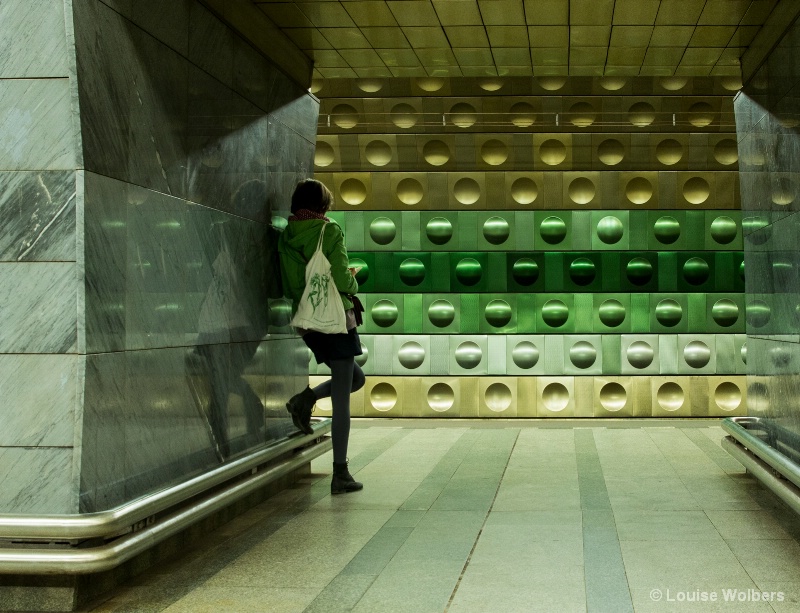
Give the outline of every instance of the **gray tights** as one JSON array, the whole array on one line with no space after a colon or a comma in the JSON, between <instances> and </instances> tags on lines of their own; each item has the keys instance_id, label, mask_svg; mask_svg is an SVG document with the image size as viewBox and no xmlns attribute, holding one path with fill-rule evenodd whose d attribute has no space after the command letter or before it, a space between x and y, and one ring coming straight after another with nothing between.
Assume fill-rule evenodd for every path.
<instances>
[{"instance_id":1,"label":"gray tights","mask_svg":"<svg viewBox=\"0 0 800 613\"><path fill-rule=\"evenodd\" d=\"M362 388L365 383L365 377L362 370L352 357L341 359L331 360L327 363L331 371L331 379L312 389L317 399L331 397L332 405L332 422L331 433L334 463L345 463L347 459L347 452L350 428L350 394Z\"/></svg>"}]
</instances>

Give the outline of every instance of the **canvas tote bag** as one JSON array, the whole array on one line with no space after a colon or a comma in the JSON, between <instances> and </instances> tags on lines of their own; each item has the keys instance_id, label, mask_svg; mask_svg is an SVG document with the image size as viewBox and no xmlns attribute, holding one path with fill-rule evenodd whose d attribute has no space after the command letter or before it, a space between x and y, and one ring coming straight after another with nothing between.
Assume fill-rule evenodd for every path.
<instances>
[{"instance_id":1,"label":"canvas tote bag","mask_svg":"<svg viewBox=\"0 0 800 613\"><path fill-rule=\"evenodd\" d=\"M329 262L322 251L323 237L327 222L322 227L316 250L306 266L305 279L305 288L299 303L297 311L290 323L294 327L330 334L347 333L346 324L346 318L342 301L331 275L331 267Z\"/></svg>"}]
</instances>

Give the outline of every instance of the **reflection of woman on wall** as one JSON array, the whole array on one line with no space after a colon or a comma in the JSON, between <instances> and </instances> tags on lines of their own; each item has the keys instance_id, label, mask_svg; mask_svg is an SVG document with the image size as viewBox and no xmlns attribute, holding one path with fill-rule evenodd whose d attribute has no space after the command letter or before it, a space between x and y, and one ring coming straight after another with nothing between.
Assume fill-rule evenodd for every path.
<instances>
[{"instance_id":1,"label":"reflection of woman on wall","mask_svg":"<svg viewBox=\"0 0 800 613\"><path fill-rule=\"evenodd\" d=\"M311 434L310 417L314 405L320 398L331 397L332 409L333 476L331 486L331 494L345 493L362 489L362 484L355 481L348 471L347 454L350 425L350 394L363 386L366 379L354 358L362 354L351 298L358 291L358 285L350 269L342 231L338 225L332 223L325 228L322 249L331 266L331 274L342 299L347 319L347 334L326 334L314 331L298 330L306 344L312 351L318 363L325 363L331 369L331 379L313 389L309 387L289 400L287 407L296 426L307 434ZM332 193L321 183L311 178L298 184L292 197L291 210L293 214L279 240L278 249L280 254L284 294L292 299L294 310L304 291L306 265L315 251L323 226L330 221L325 215L332 203Z\"/></svg>"},{"instance_id":2,"label":"reflection of woman on wall","mask_svg":"<svg viewBox=\"0 0 800 613\"><path fill-rule=\"evenodd\" d=\"M231 224L222 222L212 225L212 233L217 254L212 265L212 278L202 305L198 325L199 334L194 353L203 359L201 364L208 386L208 419L215 450L221 462L232 454L229 427L229 398L232 393L241 397L248 434L238 443L243 449L263 442L265 430L264 405L244 377L245 370L252 360L260 344L265 325L262 321L263 303L259 283L250 278L256 271L260 271L259 263L251 261L251 257L264 248Z\"/></svg>"}]
</instances>

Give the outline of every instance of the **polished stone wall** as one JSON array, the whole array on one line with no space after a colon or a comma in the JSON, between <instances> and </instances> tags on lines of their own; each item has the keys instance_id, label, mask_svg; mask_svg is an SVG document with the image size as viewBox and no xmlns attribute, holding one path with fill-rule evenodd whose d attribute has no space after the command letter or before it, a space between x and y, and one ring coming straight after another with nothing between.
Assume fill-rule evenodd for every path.
<instances>
[{"instance_id":1,"label":"polished stone wall","mask_svg":"<svg viewBox=\"0 0 800 613\"><path fill-rule=\"evenodd\" d=\"M800 101L797 94L800 89L800 25L794 24L766 61L747 83L735 101L736 120L739 145L745 257L747 271L747 355L750 414L764 417L788 430L788 437L800 432L800 343L800 266L800 182L797 175L800 170ZM783 450L800 452L796 439Z\"/></svg>"},{"instance_id":2,"label":"polished stone wall","mask_svg":"<svg viewBox=\"0 0 800 613\"><path fill-rule=\"evenodd\" d=\"M74 0L79 95L85 162L84 224L86 381L82 440L80 506L82 512L107 508L219 464L223 459L294 432L283 403L307 382L303 345L282 326L281 312L269 314L269 300L280 298L272 253L276 234L271 224L287 214L291 190L298 179L310 175L318 103L197 1L105 3L94 0Z\"/></svg>"},{"instance_id":3,"label":"polished stone wall","mask_svg":"<svg viewBox=\"0 0 800 613\"><path fill-rule=\"evenodd\" d=\"M81 164L80 141L74 100L74 54L70 53L71 24L63 2L12 0L0 3L0 468L0 512L61 512L77 510L77 469L75 453L82 369L78 311L80 307L77 218L79 178L75 171Z\"/></svg>"},{"instance_id":4,"label":"polished stone wall","mask_svg":"<svg viewBox=\"0 0 800 613\"><path fill-rule=\"evenodd\" d=\"M311 173L319 102L197 1L77 0L35 3L16 1L0 3L0 28L17 36L4 38L0 68L0 201L4 217L0 237L0 313L0 386L4 397L0 435L0 512L55 513L103 510L216 466L224 459L294 432L283 403L308 382L305 348L286 326L273 248L295 182Z\"/></svg>"}]
</instances>

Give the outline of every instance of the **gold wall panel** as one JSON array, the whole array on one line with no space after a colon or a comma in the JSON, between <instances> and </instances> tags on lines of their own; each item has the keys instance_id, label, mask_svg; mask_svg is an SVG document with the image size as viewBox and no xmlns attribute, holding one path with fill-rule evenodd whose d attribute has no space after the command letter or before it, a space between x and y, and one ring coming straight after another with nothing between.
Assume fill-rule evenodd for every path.
<instances>
[{"instance_id":1,"label":"gold wall panel","mask_svg":"<svg viewBox=\"0 0 800 613\"><path fill-rule=\"evenodd\" d=\"M609 417L614 418L633 417L636 400L632 378L628 377L595 377L593 381L593 417Z\"/></svg>"},{"instance_id":2,"label":"gold wall panel","mask_svg":"<svg viewBox=\"0 0 800 613\"><path fill-rule=\"evenodd\" d=\"M606 170L626 168L631 164L630 152L631 144L631 134L592 134L592 148L593 152L592 167L595 170Z\"/></svg>"},{"instance_id":3,"label":"gold wall panel","mask_svg":"<svg viewBox=\"0 0 800 613\"><path fill-rule=\"evenodd\" d=\"M693 209L700 209L715 208L716 204L715 184L716 180L716 173L682 172L678 174L678 203L680 208Z\"/></svg>"},{"instance_id":4,"label":"gold wall panel","mask_svg":"<svg viewBox=\"0 0 800 613\"><path fill-rule=\"evenodd\" d=\"M336 171L341 170L341 154L339 150L339 140L337 135L328 135L324 136L320 135L317 139L314 160L314 168L318 170L323 169L326 171Z\"/></svg>"},{"instance_id":5,"label":"gold wall panel","mask_svg":"<svg viewBox=\"0 0 800 613\"><path fill-rule=\"evenodd\" d=\"M652 417L691 417L691 384L690 377L650 377Z\"/></svg>"},{"instance_id":6,"label":"gold wall panel","mask_svg":"<svg viewBox=\"0 0 800 613\"><path fill-rule=\"evenodd\" d=\"M486 135L482 134L475 136L474 144L475 162L476 168L487 170L502 170L505 168L513 168L515 165L514 150L512 143L512 137L509 135L498 134Z\"/></svg>"},{"instance_id":7,"label":"gold wall panel","mask_svg":"<svg viewBox=\"0 0 800 613\"><path fill-rule=\"evenodd\" d=\"M648 142L649 155L648 156L649 166L653 168L669 170L685 170L689 168L690 152L690 137L686 134L673 134L653 134L649 135Z\"/></svg>"},{"instance_id":8,"label":"gold wall panel","mask_svg":"<svg viewBox=\"0 0 800 613\"><path fill-rule=\"evenodd\" d=\"M593 377L589 377L575 376L574 381L575 413L575 417L584 418L589 418L593 416L593 393L594 386L593 381Z\"/></svg>"},{"instance_id":9,"label":"gold wall panel","mask_svg":"<svg viewBox=\"0 0 800 613\"><path fill-rule=\"evenodd\" d=\"M447 208L458 210L469 209L477 209L486 208L486 185L485 174L480 172L456 172L448 174L447 178L448 182L448 203ZM445 207L440 204L440 209Z\"/></svg>"},{"instance_id":10,"label":"gold wall panel","mask_svg":"<svg viewBox=\"0 0 800 613\"><path fill-rule=\"evenodd\" d=\"M743 416L747 414L747 376L727 376L725 377L708 377L708 410L709 416Z\"/></svg>"},{"instance_id":11,"label":"gold wall panel","mask_svg":"<svg viewBox=\"0 0 800 613\"><path fill-rule=\"evenodd\" d=\"M364 397L364 417L401 417L403 413L403 403L405 396L403 392L403 377L368 377L363 389Z\"/></svg>"},{"instance_id":12,"label":"gold wall panel","mask_svg":"<svg viewBox=\"0 0 800 613\"><path fill-rule=\"evenodd\" d=\"M636 376L561 377L442 377L414 376L380 377L368 376L365 387L351 395L351 417L438 418L545 418L588 417L613 419L631 417L722 417L746 415L748 404L748 377L744 375L714 376L668 376L658 377ZM330 398L317 401L313 415L317 417L331 417ZM323 375L312 375L308 382L314 387L330 378ZM760 405L757 397L752 399L756 411ZM751 390L757 378L750 377Z\"/></svg>"},{"instance_id":13,"label":"gold wall panel","mask_svg":"<svg viewBox=\"0 0 800 613\"><path fill-rule=\"evenodd\" d=\"M738 170L738 148L735 134L727 134L725 135L709 135L707 151L707 160L709 168L714 169Z\"/></svg>"},{"instance_id":14,"label":"gold wall panel","mask_svg":"<svg viewBox=\"0 0 800 613\"><path fill-rule=\"evenodd\" d=\"M655 172L619 172L619 186L621 199L626 206L633 209L650 209L659 208L660 197L659 196L659 173Z\"/></svg>"},{"instance_id":15,"label":"gold wall panel","mask_svg":"<svg viewBox=\"0 0 800 613\"><path fill-rule=\"evenodd\" d=\"M534 169L539 171L550 170L568 169L572 167L572 135L568 134L533 134Z\"/></svg>"},{"instance_id":16,"label":"gold wall panel","mask_svg":"<svg viewBox=\"0 0 800 613\"><path fill-rule=\"evenodd\" d=\"M435 136L417 136L417 150L419 167L427 170L436 171L446 171L456 169L456 144L454 135L444 134L439 134Z\"/></svg>"},{"instance_id":17,"label":"gold wall panel","mask_svg":"<svg viewBox=\"0 0 800 613\"><path fill-rule=\"evenodd\" d=\"M544 183L544 175L540 172L531 172L527 173L519 172L504 172L505 200L508 208L523 208L527 209L540 208L543 200Z\"/></svg>"},{"instance_id":18,"label":"gold wall panel","mask_svg":"<svg viewBox=\"0 0 800 613\"><path fill-rule=\"evenodd\" d=\"M384 114L388 117L389 123L386 127L386 129L398 130L402 132L420 129L424 123L423 109L422 100L418 98L388 98L383 101Z\"/></svg>"},{"instance_id":19,"label":"gold wall panel","mask_svg":"<svg viewBox=\"0 0 800 613\"><path fill-rule=\"evenodd\" d=\"M460 408L462 404L461 384L459 378L418 378L416 381L418 392L415 403L406 405L405 415L409 417L439 417L460 416Z\"/></svg>"},{"instance_id":20,"label":"gold wall panel","mask_svg":"<svg viewBox=\"0 0 800 613\"><path fill-rule=\"evenodd\" d=\"M390 134L384 135L367 135L361 134L358 139L359 143L359 151L362 168L377 170L397 170L399 167L399 162L396 137ZM319 149L319 142L316 148Z\"/></svg>"},{"instance_id":21,"label":"gold wall panel","mask_svg":"<svg viewBox=\"0 0 800 613\"><path fill-rule=\"evenodd\" d=\"M372 173L362 172L359 173L333 174L334 186L333 190L336 209L341 211L373 209L375 206L372 196Z\"/></svg>"},{"instance_id":22,"label":"gold wall panel","mask_svg":"<svg viewBox=\"0 0 800 613\"><path fill-rule=\"evenodd\" d=\"M513 377L482 377L478 380L479 386L479 397L478 412L480 417L489 418L510 418L517 417L517 379Z\"/></svg>"},{"instance_id":23,"label":"gold wall panel","mask_svg":"<svg viewBox=\"0 0 800 613\"><path fill-rule=\"evenodd\" d=\"M577 98L565 97L562 101L562 105L563 118L566 123L578 130L591 127L594 124L601 118L601 109L599 108L602 100L595 97L585 98Z\"/></svg>"},{"instance_id":24,"label":"gold wall panel","mask_svg":"<svg viewBox=\"0 0 800 613\"><path fill-rule=\"evenodd\" d=\"M575 417L575 379L571 377L537 377L537 417L556 417L560 418Z\"/></svg>"},{"instance_id":25,"label":"gold wall panel","mask_svg":"<svg viewBox=\"0 0 800 613\"><path fill-rule=\"evenodd\" d=\"M563 172L563 186L562 201L568 205L568 208L577 209L600 209L604 208L600 187L600 173L596 172Z\"/></svg>"},{"instance_id":26,"label":"gold wall panel","mask_svg":"<svg viewBox=\"0 0 800 613\"><path fill-rule=\"evenodd\" d=\"M412 209L429 209L431 201L437 198L437 194L431 194L429 186L428 173L423 172L409 173L394 172L389 175L389 190L388 199L384 202L391 202L393 209L407 210Z\"/></svg>"}]
</instances>

